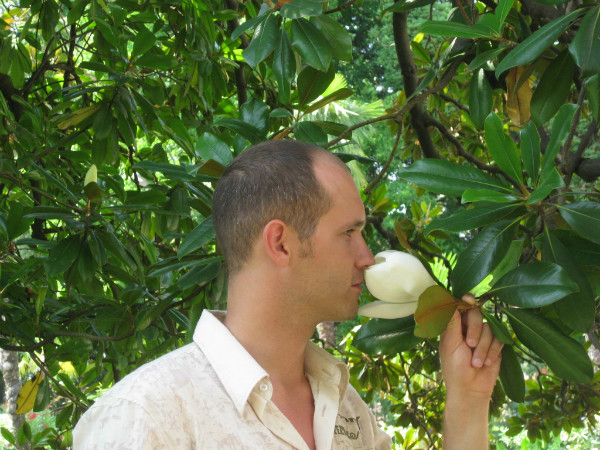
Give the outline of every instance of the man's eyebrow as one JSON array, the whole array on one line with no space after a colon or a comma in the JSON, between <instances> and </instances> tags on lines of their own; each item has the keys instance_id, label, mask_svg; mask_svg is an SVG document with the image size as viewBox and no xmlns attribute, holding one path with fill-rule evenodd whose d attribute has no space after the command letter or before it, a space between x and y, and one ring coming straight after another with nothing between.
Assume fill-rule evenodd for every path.
<instances>
[{"instance_id":1,"label":"man's eyebrow","mask_svg":"<svg viewBox=\"0 0 600 450\"><path fill-rule=\"evenodd\" d=\"M366 223L366 221L361 219L362 220L357 220L357 221L347 225L344 228L348 229L353 228L358 228L362 229L365 227Z\"/></svg>"}]
</instances>

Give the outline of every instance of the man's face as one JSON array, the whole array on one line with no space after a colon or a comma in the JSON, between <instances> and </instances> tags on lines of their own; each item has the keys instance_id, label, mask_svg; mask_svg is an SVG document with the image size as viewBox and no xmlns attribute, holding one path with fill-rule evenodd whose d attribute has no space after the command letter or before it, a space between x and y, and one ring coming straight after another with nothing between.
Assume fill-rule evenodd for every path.
<instances>
[{"instance_id":1,"label":"man's face","mask_svg":"<svg viewBox=\"0 0 600 450\"><path fill-rule=\"evenodd\" d=\"M315 162L315 171L318 179L330 195L333 205L320 219L310 241L310 251L298 260L297 271L298 292L303 297L297 300L306 303L308 314L314 315L316 322L349 320L357 314L359 297L364 279L364 270L375 262L363 238L361 232L365 224L365 213L362 201L349 171L320 156ZM306 241L303 246L309 245Z\"/></svg>"}]
</instances>

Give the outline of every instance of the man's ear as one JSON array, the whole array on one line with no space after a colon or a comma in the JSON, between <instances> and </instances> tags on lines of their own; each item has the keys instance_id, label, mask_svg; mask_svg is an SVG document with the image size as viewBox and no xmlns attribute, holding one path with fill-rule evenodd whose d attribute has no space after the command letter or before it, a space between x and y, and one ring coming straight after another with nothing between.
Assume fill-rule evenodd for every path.
<instances>
[{"instance_id":1,"label":"man's ear","mask_svg":"<svg viewBox=\"0 0 600 450\"><path fill-rule=\"evenodd\" d=\"M292 231L282 220L274 219L267 223L263 229L263 242L264 250L273 262L280 266L284 266L288 265L291 256L290 247L290 239L292 236Z\"/></svg>"}]
</instances>

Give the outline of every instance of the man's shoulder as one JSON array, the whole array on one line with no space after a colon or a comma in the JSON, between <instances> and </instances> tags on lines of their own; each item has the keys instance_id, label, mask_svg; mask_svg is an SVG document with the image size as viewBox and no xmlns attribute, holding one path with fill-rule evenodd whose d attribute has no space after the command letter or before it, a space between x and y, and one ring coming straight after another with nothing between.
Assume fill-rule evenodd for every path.
<instances>
[{"instance_id":1,"label":"man's shoulder","mask_svg":"<svg viewBox=\"0 0 600 450\"><path fill-rule=\"evenodd\" d=\"M140 367L126 376L105 393L97 403L112 402L122 400L141 405L151 403L160 402L165 398L175 399L180 396L185 396L190 387L190 383L194 384L193 390L203 386L210 386L215 379L214 374L205 356L195 343L191 343L168 353Z\"/></svg>"}]
</instances>

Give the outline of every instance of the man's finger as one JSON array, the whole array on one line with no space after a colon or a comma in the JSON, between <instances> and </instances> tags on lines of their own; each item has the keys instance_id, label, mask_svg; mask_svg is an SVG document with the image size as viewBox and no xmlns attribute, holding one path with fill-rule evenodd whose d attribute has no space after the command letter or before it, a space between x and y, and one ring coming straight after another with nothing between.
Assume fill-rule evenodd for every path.
<instances>
[{"instance_id":1,"label":"man's finger","mask_svg":"<svg viewBox=\"0 0 600 450\"><path fill-rule=\"evenodd\" d=\"M466 312L466 342L468 346L472 348L476 348L478 344L480 339L483 326L483 317L481 313L478 308L472 308Z\"/></svg>"}]
</instances>

